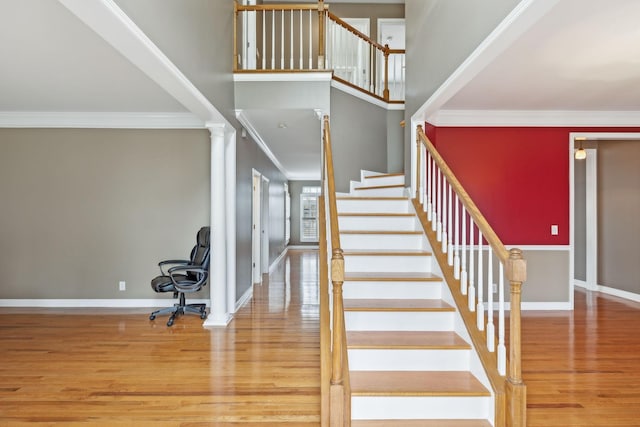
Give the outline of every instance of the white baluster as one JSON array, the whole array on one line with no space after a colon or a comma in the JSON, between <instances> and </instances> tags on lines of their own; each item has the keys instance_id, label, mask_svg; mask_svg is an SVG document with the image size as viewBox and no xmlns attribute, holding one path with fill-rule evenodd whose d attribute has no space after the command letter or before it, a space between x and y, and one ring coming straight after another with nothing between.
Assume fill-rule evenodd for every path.
<instances>
[{"instance_id":1,"label":"white baluster","mask_svg":"<svg viewBox=\"0 0 640 427\"><path fill-rule=\"evenodd\" d=\"M475 297L476 291L474 279L474 271L475 267L474 262L474 224L470 216L469 239L469 257L468 280L468 304L470 312L474 312L476 309ZM466 276L467 272L465 270L464 275ZM467 263L463 261L463 266ZM467 251L463 252L463 257L466 252ZM466 237L463 235L463 239ZM463 245L464 248L464 242Z\"/></svg>"},{"instance_id":2,"label":"white baluster","mask_svg":"<svg viewBox=\"0 0 640 427\"><path fill-rule=\"evenodd\" d=\"M266 69L266 15L266 11L262 11L262 65L262 70Z\"/></svg>"},{"instance_id":3,"label":"white baluster","mask_svg":"<svg viewBox=\"0 0 640 427\"><path fill-rule=\"evenodd\" d=\"M441 244L442 242L441 248L443 253L448 253L447 236L448 227L447 220L448 217L447 212L447 181L445 176L443 174L442 181L442 186L441 190L442 196L442 203L441 207L442 213L442 239Z\"/></svg>"},{"instance_id":4,"label":"white baluster","mask_svg":"<svg viewBox=\"0 0 640 427\"><path fill-rule=\"evenodd\" d=\"M438 220L436 232L436 236L438 241L442 241L442 200L443 198L441 188L442 190L442 172L438 167L438 178L437 185L436 189L437 193L436 212Z\"/></svg>"},{"instance_id":5,"label":"white baluster","mask_svg":"<svg viewBox=\"0 0 640 427\"><path fill-rule=\"evenodd\" d=\"M478 233L478 261L477 276L478 280L477 291L478 298L477 307L477 325L479 330L482 331L485 329L484 320L484 311L483 294L484 286L483 263L483 238L482 233L479 228Z\"/></svg>"},{"instance_id":6,"label":"white baluster","mask_svg":"<svg viewBox=\"0 0 640 427\"><path fill-rule=\"evenodd\" d=\"M447 207L448 217L447 221L448 237L448 263L451 267L453 264L453 233L452 210L452 199L453 201L452 192L452 186L448 184L448 203Z\"/></svg>"},{"instance_id":7,"label":"white baluster","mask_svg":"<svg viewBox=\"0 0 640 427\"><path fill-rule=\"evenodd\" d=\"M505 334L505 315L504 286L504 268L501 261L499 264L499 304L498 345L497 360L499 373L504 376L506 373L506 357Z\"/></svg>"},{"instance_id":8,"label":"white baluster","mask_svg":"<svg viewBox=\"0 0 640 427\"><path fill-rule=\"evenodd\" d=\"M299 17L299 69L304 69L303 62L303 10L300 10Z\"/></svg>"},{"instance_id":9,"label":"white baluster","mask_svg":"<svg viewBox=\"0 0 640 427\"><path fill-rule=\"evenodd\" d=\"M313 26L312 23L312 12L313 11L309 10L309 46L308 44L309 50L309 66L308 68L309 70L313 69L312 56L312 42L313 38L312 31Z\"/></svg>"},{"instance_id":10,"label":"white baluster","mask_svg":"<svg viewBox=\"0 0 640 427\"><path fill-rule=\"evenodd\" d=\"M488 246L487 280L487 334L486 336L487 340L487 347L490 352L495 352L495 328L493 318L493 302L494 298L493 293L493 249L489 244Z\"/></svg>"},{"instance_id":11,"label":"white baluster","mask_svg":"<svg viewBox=\"0 0 640 427\"><path fill-rule=\"evenodd\" d=\"M436 171L438 169L434 159L432 170L432 204L431 208L432 212L431 213L432 231L436 231L437 227L437 214L436 210L437 206L437 192L436 190L437 186Z\"/></svg>"},{"instance_id":12,"label":"white baluster","mask_svg":"<svg viewBox=\"0 0 640 427\"><path fill-rule=\"evenodd\" d=\"M427 168L426 173L426 201L423 207L427 215L427 219L430 221L432 220L431 215L431 193L432 195L431 186L431 175L432 159L429 151L425 147L425 151L427 156L426 167Z\"/></svg>"},{"instance_id":13,"label":"white baluster","mask_svg":"<svg viewBox=\"0 0 640 427\"><path fill-rule=\"evenodd\" d=\"M272 24L271 52L271 69L275 69L275 18L276 10L272 11Z\"/></svg>"},{"instance_id":14,"label":"white baluster","mask_svg":"<svg viewBox=\"0 0 640 427\"><path fill-rule=\"evenodd\" d=\"M291 10L290 13L290 69L294 69L294 37L293 20L294 10Z\"/></svg>"},{"instance_id":15,"label":"white baluster","mask_svg":"<svg viewBox=\"0 0 640 427\"><path fill-rule=\"evenodd\" d=\"M284 69L285 67L285 49L284 51L285 43L285 31L284 27L285 17L285 12L283 9L281 12L281 50L280 65L280 69Z\"/></svg>"},{"instance_id":16,"label":"white baluster","mask_svg":"<svg viewBox=\"0 0 640 427\"><path fill-rule=\"evenodd\" d=\"M455 201L454 205L455 211L455 250L453 266L454 264L454 278L459 279L461 278L460 251L460 203L458 194L456 193ZM466 287L461 280L460 282L462 294L466 296Z\"/></svg>"}]
</instances>

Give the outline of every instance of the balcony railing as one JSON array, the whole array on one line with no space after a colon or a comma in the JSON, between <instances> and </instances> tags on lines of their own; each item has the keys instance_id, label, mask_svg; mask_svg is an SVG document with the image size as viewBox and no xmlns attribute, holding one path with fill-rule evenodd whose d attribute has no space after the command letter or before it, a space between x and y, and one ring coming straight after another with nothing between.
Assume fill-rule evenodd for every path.
<instances>
[{"instance_id":1,"label":"balcony railing","mask_svg":"<svg viewBox=\"0 0 640 427\"><path fill-rule=\"evenodd\" d=\"M234 34L234 73L270 73L285 72L333 71L333 79L388 103L403 103L405 86L405 50L392 49L375 41L329 11L329 6L321 0L316 4L287 4L247 5L235 4Z\"/></svg>"}]
</instances>

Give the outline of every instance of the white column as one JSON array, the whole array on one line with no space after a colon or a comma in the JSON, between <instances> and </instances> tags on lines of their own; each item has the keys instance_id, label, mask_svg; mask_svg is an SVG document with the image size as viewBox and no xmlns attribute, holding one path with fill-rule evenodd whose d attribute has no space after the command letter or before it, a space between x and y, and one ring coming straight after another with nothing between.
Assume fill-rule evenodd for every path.
<instances>
[{"instance_id":1,"label":"white column","mask_svg":"<svg viewBox=\"0 0 640 427\"><path fill-rule=\"evenodd\" d=\"M225 183L226 199L226 241L227 255L226 259L227 265L227 314L235 313L236 295L236 131L226 132L225 155L225 170L226 178Z\"/></svg>"},{"instance_id":2,"label":"white column","mask_svg":"<svg viewBox=\"0 0 640 427\"><path fill-rule=\"evenodd\" d=\"M210 313L203 326L226 326L230 320L230 315L227 309L227 239L226 206L225 201L226 197L225 152L225 124L212 124L207 126L211 134L211 175L211 256L209 281L211 300Z\"/></svg>"}]
</instances>

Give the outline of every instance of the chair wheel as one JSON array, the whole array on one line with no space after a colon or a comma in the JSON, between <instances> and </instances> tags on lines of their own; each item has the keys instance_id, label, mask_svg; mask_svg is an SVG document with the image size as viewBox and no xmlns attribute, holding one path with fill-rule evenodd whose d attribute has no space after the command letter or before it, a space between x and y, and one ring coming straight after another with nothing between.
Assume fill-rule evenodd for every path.
<instances>
[{"instance_id":1,"label":"chair wheel","mask_svg":"<svg viewBox=\"0 0 640 427\"><path fill-rule=\"evenodd\" d=\"M200 315L201 319L204 319L202 320L206 319L207 315L206 312L202 312Z\"/></svg>"},{"instance_id":2,"label":"chair wheel","mask_svg":"<svg viewBox=\"0 0 640 427\"><path fill-rule=\"evenodd\" d=\"M169 327L173 325L174 323L174 319L172 318L170 318L167 323L168 328Z\"/></svg>"},{"instance_id":3,"label":"chair wheel","mask_svg":"<svg viewBox=\"0 0 640 427\"><path fill-rule=\"evenodd\" d=\"M150 315L149 318L151 320L155 320L156 316L154 315Z\"/></svg>"}]
</instances>

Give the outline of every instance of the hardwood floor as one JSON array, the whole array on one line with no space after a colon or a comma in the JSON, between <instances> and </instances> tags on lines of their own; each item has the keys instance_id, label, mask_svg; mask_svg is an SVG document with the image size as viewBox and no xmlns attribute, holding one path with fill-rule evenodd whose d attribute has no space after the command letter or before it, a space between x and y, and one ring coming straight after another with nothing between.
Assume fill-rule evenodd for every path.
<instances>
[{"instance_id":1,"label":"hardwood floor","mask_svg":"<svg viewBox=\"0 0 640 427\"><path fill-rule=\"evenodd\" d=\"M319 426L318 257L315 251L291 251L267 281L254 287L254 298L238 312L228 328L204 329L198 316L180 317L172 328L166 328L164 317L150 323L148 310L0 309L0 426L239 426ZM640 426L640 334L636 333L640 318L640 304L602 295L576 291L576 312L523 312L523 375L528 387L528 427L583 426Z\"/></svg>"},{"instance_id":2,"label":"hardwood floor","mask_svg":"<svg viewBox=\"0 0 640 427\"><path fill-rule=\"evenodd\" d=\"M640 304L599 293L575 291L575 312L523 312L522 327L523 376L528 392L527 419L529 427L540 426L548 427L563 426L640 426L640 335L637 330L640 319Z\"/></svg>"},{"instance_id":3,"label":"hardwood floor","mask_svg":"<svg viewBox=\"0 0 640 427\"><path fill-rule=\"evenodd\" d=\"M318 252L291 251L265 283L254 286L254 298L240 310L227 328L204 329L198 316L180 317L172 328L165 327L166 317L148 321L148 310L140 310L0 309L0 426L44 425L73 426L251 426L317 426L319 422L319 365Z\"/></svg>"}]
</instances>

